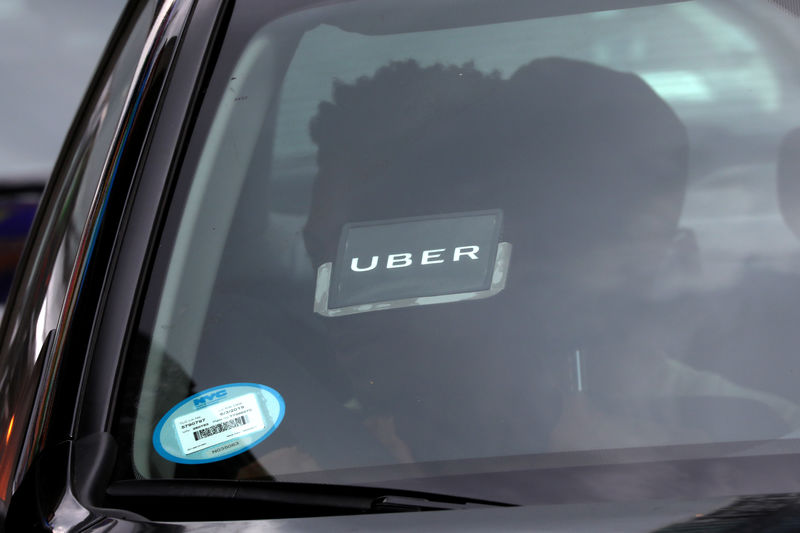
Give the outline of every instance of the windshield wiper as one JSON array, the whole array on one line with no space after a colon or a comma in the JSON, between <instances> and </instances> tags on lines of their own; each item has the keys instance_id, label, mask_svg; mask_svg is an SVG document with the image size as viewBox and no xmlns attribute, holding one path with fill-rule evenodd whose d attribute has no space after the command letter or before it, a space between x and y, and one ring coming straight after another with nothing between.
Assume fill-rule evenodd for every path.
<instances>
[{"instance_id":1,"label":"windshield wiper","mask_svg":"<svg viewBox=\"0 0 800 533\"><path fill-rule=\"evenodd\" d=\"M792 493L749 496L740 498L731 504L706 514L699 515L691 520L674 524L658 530L654 533L730 533L743 531L756 532L788 533L800 530L800 494Z\"/></svg>"},{"instance_id":2,"label":"windshield wiper","mask_svg":"<svg viewBox=\"0 0 800 533\"><path fill-rule=\"evenodd\" d=\"M104 507L129 510L153 520L207 520L258 519L402 512L432 511L492 507L514 507L514 504L442 494L377 487L266 481L162 480L133 480L113 483L107 489Z\"/></svg>"}]
</instances>

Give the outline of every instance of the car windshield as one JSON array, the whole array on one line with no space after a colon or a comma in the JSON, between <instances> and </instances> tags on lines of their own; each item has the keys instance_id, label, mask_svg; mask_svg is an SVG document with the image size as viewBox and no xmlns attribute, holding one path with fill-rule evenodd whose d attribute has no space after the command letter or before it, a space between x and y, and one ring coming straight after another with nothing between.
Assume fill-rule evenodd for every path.
<instances>
[{"instance_id":1,"label":"car windshield","mask_svg":"<svg viewBox=\"0 0 800 533\"><path fill-rule=\"evenodd\" d=\"M463 488L487 498L521 502L547 496L514 474L584 466L622 467L634 462L779 454L797 448L800 436L800 327L800 78L798 16L781 0L631 1L379 0L309 4L275 16L278 7L256 0L236 2L221 42L161 229L130 344L114 431L127 456L118 474L139 479L259 479L434 488L432 479L491 473L505 482ZM663 471L616 487L631 497L700 480L674 479ZM613 487L575 480L562 498L608 498Z\"/></svg>"}]
</instances>

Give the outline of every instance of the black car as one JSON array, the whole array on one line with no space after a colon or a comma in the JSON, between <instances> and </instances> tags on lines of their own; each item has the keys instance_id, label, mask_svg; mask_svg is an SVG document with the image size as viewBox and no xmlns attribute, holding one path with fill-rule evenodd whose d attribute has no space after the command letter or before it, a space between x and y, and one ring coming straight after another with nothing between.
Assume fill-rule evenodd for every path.
<instances>
[{"instance_id":1,"label":"black car","mask_svg":"<svg viewBox=\"0 0 800 533\"><path fill-rule=\"evenodd\" d=\"M295 530L300 531L792 531L800 522L800 173L800 10L789 0L141 0L128 4L64 145L28 239L0 329L0 514L5 531Z\"/></svg>"}]
</instances>

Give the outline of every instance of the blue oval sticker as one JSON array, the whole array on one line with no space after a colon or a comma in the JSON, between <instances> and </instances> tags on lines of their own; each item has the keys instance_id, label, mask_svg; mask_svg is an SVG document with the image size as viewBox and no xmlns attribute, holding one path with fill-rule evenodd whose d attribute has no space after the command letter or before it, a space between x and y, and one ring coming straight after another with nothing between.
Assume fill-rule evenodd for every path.
<instances>
[{"instance_id":1,"label":"blue oval sticker","mask_svg":"<svg viewBox=\"0 0 800 533\"><path fill-rule=\"evenodd\" d=\"M204 390L180 402L162 417L155 429L153 436L153 444L157 452L167 460L178 463L193 464L216 462L241 453L257 445L272 433L282 421L285 410L284 400L278 392L267 386L249 383L234 383Z\"/></svg>"}]
</instances>

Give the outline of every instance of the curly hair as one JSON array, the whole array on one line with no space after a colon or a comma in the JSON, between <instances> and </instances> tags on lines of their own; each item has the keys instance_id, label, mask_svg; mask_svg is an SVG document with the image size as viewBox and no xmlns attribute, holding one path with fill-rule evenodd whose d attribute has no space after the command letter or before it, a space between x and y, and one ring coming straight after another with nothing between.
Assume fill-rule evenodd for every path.
<instances>
[{"instance_id":1,"label":"curly hair","mask_svg":"<svg viewBox=\"0 0 800 533\"><path fill-rule=\"evenodd\" d=\"M472 64L422 67L413 61L394 62L351 84L336 83L332 102L323 102L311 123L311 135L318 148L318 175L314 186L311 213L304 231L308 251L316 266L333 258L343 223L499 208L504 210L504 239L514 243L515 255L574 258L575 251L622 242L664 241L674 235L682 207L687 180L688 140L685 128L670 107L640 77L580 61L557 58L534 59L505 80L498 73L482 74Z\"/></svg>"}]
</instances>

